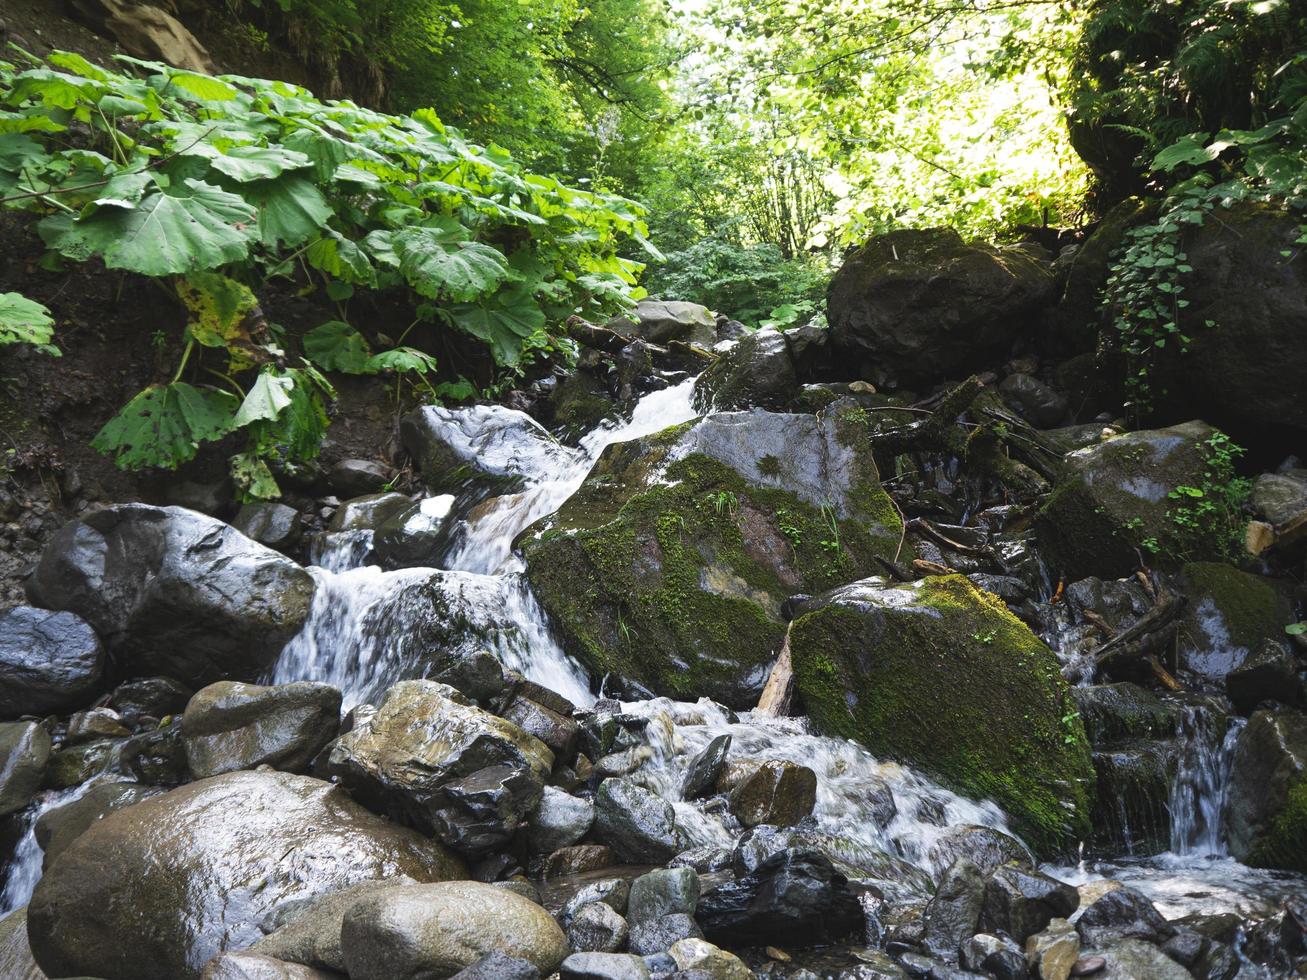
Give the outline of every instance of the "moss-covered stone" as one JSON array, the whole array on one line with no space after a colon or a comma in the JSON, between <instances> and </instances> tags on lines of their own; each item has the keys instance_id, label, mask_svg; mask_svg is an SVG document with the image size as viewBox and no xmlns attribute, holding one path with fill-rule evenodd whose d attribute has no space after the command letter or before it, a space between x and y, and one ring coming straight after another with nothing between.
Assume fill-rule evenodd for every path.
<instances>
[{"instance_id":1,"label":"moss-covered stone","mask_svg":"<svg viewBox=\"0 0 1307 980\"><path fill-rule=\"evenodd\" d=\"M1227 818L1231 854L1240 861L1255 866L1307 872L1307 714L1283 708L1276 711L1257 711L1240 733L1234 752Z\"/></svg>"},{"instance_id":2,"label":"moss-covered stone","mask_svg":"<svg viewBox=\"0 0 1307 980\"><path fill-rule=\"evenodd\" d=\"M1069 454L1065 459L1063 473L1037 518L1037 529L1046 553L1056 567L1073 579L1091 575L1109 578L1125 576L1139 566L1141 554L1152 564L1175 566L1186 560L1220 558L1228 544L1216 534L1182 525L1169 515L1175 504L1167 495L1179 486L1203 487L1208 466L1208 441L1217 431L1202 422L1195 421L1162 429L1131 432Z\"/></svg>"},{"instance_id":3,"label":"moss-covered stone","mask_svg":"<svg viewBox=\"0 0 1307 980\"><path fill-rule=\"evenodd\" d=\"M875 578L833 591L817 609L795 621L789 641L796 680L810 716L823 732L860 740L873 751L925 769L961 793L994 799L1010 814L1019 833L1042 855L1064 852L1089 835L1089 800L1094 774L1084 729L1052 652L995 597L976 588L962 576L944 576L896 586Z\"/></svg>"},{"instance_id":4,"label":"moss-covered stone","mask_svg":"<svg viewBox=\"0 0 1307 980\"><path fill-rule=\"evenodd\" d=\"M1284 626L1295 620L1289 598L1266 579L1221 563L1195 562L1182 567L1180 577L1182 590L1189 600L1180 624L1177 649L1180 667L1211 680L1220 680L1244 665L1264 641L1284 639Z\"/></svg>"},{"instance_id":5,"label":"moss-covered stone","mask_svg":"<svg viewBox=\"0 0 1307 980\"><path fill-rule=\"evenodd\" d=\"M1133 683L1121 682L1117 683L1074 687L1070 692L1080 713L1087 735L1094 747L1125 739L1164 738L1175 734L1179 714L1174 706L1163 701L1147 690Z\"/></svg>"},{"instance_id":6,"label":"moss-covered stone","mask_svg":"<svg viewBox=\"0 0 1307 980\"><path fill-rule=\"evenodd\" d=\"M720 415L607 449L583 485L556 516L522 542L530 581L540 602L560 629L567 649L599 677L607 675L631 689L686 698L709 696L740 708L754 705L785 633L780 604L790 595L815 593L877 570L876 556L893 556L903 529L857 428L808 416L752 412Z\"/></svg>"}]
</instances>

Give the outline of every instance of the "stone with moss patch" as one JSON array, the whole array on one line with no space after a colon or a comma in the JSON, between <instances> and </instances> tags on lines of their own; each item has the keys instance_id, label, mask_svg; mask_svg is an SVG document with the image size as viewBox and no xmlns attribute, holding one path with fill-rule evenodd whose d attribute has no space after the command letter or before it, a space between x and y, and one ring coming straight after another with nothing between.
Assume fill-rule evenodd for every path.
<instances>
[{"instance_id":1,"label":"stone with moss patch","mask_svg":"<svg viewBox=\"0 0 1307 980\"><path fill-rule=\"evenodd\" d=\"M1230 852L1236 859L1254 866L1307 872L1307 715L1292 709L1256 712L1240 734L1234 752L1227 818Z\"/></svg>"},{"instance_id":2,"label":"stone with moss patch","mask_svg":"<svg viewBox=\"0 0 1307 980\"><path fill-rule=\"evenodd\" d=\"M1209 680L1221 680L1244 665L1266 640L1281 642L1285 639L1284 627L1295 619L1289 598L1269 580L1220 563L1196 562L1183 566L1180 576L1182 590L1189 600L1180 624L1177 648L1180 667Z\"/></svg>"},{"instance_id":3,"label":"stone with moss patch","mask_svg":"<svg viewBox=\"0 0 1307 980\"><path fill-rule=\"evenodd\" d=\"M720 414L605 450L577 494L521 543L536 596L561 630L566 648L599 677L607 675L629 689L686 698L709 696L739 708L753 706L785 634L780 605L789 595L814 593L876 571L876 556L891 557L899 548L903 524L882 487L863 430L829 418L757 412Z\"/></svg>"},{"instance_id":4,"label":"stone with moss patch","mask_svg":"<svg viewBox=\"0 0 1307 980\"><path fill-rule=\"evenodd\" d=\"M792 625L790 648L799 692L813 721L824 733L856 739L876 753L922 768L965 795L992 798L1012 816L1015 828L1042 856L1066 851L1089 834L1089 794L1095 777L1083 727L1053 653L995 597L980 591L962 576L950 575L900 585L873 578L836 589Z\"/></svg>"}]
</instances>

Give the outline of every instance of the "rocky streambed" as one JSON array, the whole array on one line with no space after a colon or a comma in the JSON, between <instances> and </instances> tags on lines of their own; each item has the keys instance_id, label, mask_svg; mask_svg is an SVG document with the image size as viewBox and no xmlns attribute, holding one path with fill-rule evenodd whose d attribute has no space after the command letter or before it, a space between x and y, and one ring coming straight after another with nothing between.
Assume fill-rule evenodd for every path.
<instances>
[{"instance_id":1,"label":"rocky streambed","mask_svg":"<svg viewBox=\"0 0 1307 980\"><path fill-rule=\"evenodd\" d=\"M1307 735L1296 585L1307 482L1291 462L1258 478L1250 506L1271 537L1242 557L1210 526L1177 521L1174 490L1204 486L1217 431L1197 420L1126 433L1116 420L1088 415L1009 328L1055 294L1061 274L1044 259L960 254L950 242L940 256L958 307L989 324L961 349L937 333L957 328L940 295L916 295L924 320L874 307L896 269L872 250L848 268L877 284L870 298L846 278L832 290L832 329L746 332L689 304L643 303L634 322L574 326L583 351L578 370L545 378L508 405L417 409L399 429L422 489L400 495L370 461L336 466L335 487L303 508L257 503L224 520L180 507L121 504L91 508L51 537L26 584L30 603L0 617L0 837L8 854L0 910L0 976L105 978L623 978L1282 977L1301 972L1307 952ZM999 347L999 372L931 383ZM869 351L883 370L873 381L931 389L880 393L859 361Z\"/></svg>"}]
</instances>

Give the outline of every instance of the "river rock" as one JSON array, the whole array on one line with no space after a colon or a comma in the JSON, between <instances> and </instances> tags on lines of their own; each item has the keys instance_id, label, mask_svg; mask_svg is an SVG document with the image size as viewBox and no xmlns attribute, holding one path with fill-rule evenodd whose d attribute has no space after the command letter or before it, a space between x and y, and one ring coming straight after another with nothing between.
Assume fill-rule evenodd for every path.
<instances>
[{"instance_id":1,"label":"river rock","mask_svg":"<svg viewBox=\"0 0 1307 980\"><path fill-rule=\"evenodd\" d=\"M432 797L432 821L436 836L456 850L471 857L479 857L507 843L539 803L544 785L541 777L531 769L514 765L500 764L482 769L465 776L446 780Z\"/></svg>"},{"instance_id":2,"label":"river rock","mask_svg":"<svg viewBox=\"0 0 1307 980\"><path fill-rule=\"evenodd\" d=\"M616 857L612 849L605 845L583 844L561 848L550 854L541 867L541 877L546 879L600 870L613 866L616 862Z\"/></svg>"},{"instance_id":3,"label":"river rock","mask_svg":"<svg viewBox=\"0 0 1307 980\"><path fill-rule=\"evenodd\" d=\"M693 869L683 867L658 869L641 876L631 884L626 915L633 924L641 924L674 914L694 915L700 892L699 876Z\"/></svg>"},{"instance_id":4,"label":"river rock","mask_svg":"<svg viewBox=\"0 0 1307 980\"><path fill-rule=\"evenodd\" d=\"M250 952L227 952L219 955L209 962L200 976L202 980L339 980L340 975Z\"/></svg>"},{"instance_id":5,"label":"river rock","mask_svg":"<svg viewBox=\"0 0 1307 980\"><path fill-rule=\"evenodd\" d=\"M329 894L316 901L287 903L293 908L279 907L274 916L290 919L250 947L251 952L319 969L343 972L346 968L341 941L341 926L346 913L364 898L391 888L418 883L406 875L397 875L381 880L365 881Z\"/></svg>"},{"instance_id":6,"label":"river rock","mask_svg":"<svg viewBox=\"0 0 1307 980\"><path fill-rule=\"evenodd\" d=\"M1031 375L1019 373L1014 373L1005 378L999 386L999 390L1004 400L1034 426L1041 429L1053 428L1066 417L1069 405L1067 397Z\"/></svg>"},{"instance_id":7,"label":"river rock","mask_svg":"<svg viewBox=\"0 0 1307 980\"><path fill-rule=\"evenodd\" d=\"M1300 708L1304 706L1304 692L1297 658L1278 641L1266 640L1242 664L1225 676L1226 691L1238 712L1250 716L1263 702L1277 702L1287 706Z\"/></svg>"},{"instance_id":8,"label":"river rock","mask_svg":"<svg viewBox=\"0 0 1307 980\"><path fill-rule=\"evenodd\" d=\"M1179 715L1174 705L1164 702L1155 695L1136 684L1128 682L1106 684L1076 686L1071 689L1072 696L1080 713L1088 736L1093 744L1098 745L1120 740L1169 737L1175 733Z\"/></svg>"},{"instance_id":9,"label":"river rock","mask_svg":"<svg viewBox=\"0 0 1307 980\"><path fill-rule=\"evenodd\" d=\"M301 514L296 509L285 504L269 501L256 501L243 505L232 522L233 527L252 540L282 552L298 543L302 531Z\"/></svg>"},{"instance_id":10,"label":"river rock","mask_svg":"<svg viewBox=\"0 0 1307 980\"><path fill-rule=\"evenodd\" d=\"M528 839L531 849L537 853L548 854L577 843L589 830L594 821L595 809L593 801L576 797L552 786L545 786L539 805L531 818Z\"/></svg>"},{"instance_id":11,"label":"river rock","mask_svg":"<svg viewBox=\"0 0 1307 980\"><path fill-rule=\"evenodd\" d=\"M421 499L392 514L375 531L372 543L373 553L379 563L388 568L433 567L451 542L452 523L451 514L455 499L451 494Z\"/></svg>"},{"instance_id":12,"label":"river rock","mask_svg":"<svg viewBox=\"0 0 1307 980\"><path fill-rule=\"evenodd\" d=\"M1180 587L1189 600L1182 614L1177 642L1177 654L1182 668L1208 681L1221 681L1232 671L1241 668L1266 641L1279 642L1285 638L1284 627L1296 618L1287 597L1266 579L1244 572L1225 564L1196 562L1184 565L1180 572Z\"/></svg>"},{"instance_id":13,"label":"river rock","mask_svg":"<svg viewBox=\"0 0 1307 980\"><path fill-rule=\"evenodd\" d=\"M647 957L665 953L676 942L689 938L703 939L703 933L693 917L684 913L673 913L658 919L631 924L628 946L631 952Z\"/></svg>"},{"instance_id":14,"label":"river rock","mask_svg":"<svg viewBox=\"0 0 1307 980\"><path fill-rule=\"evenodd\" d=\"M641 301L631 310L610 320L607 328L624 337L633 337L661 345L677 339L709 348L716 342L717 329L715 320L707 307L688 302L647 299Z\"/></svg>"},{"instance_id":15,"label":"river rock","mask_svg":"<svg viewBox=\"0 0 1307 980\"><path fill-rule=\"evenodd\" d=\"M352 458L338 460L328 471L328 480L332 490L342 498L348 498L382 491L393 477L394 471L387 465L376 460Z\"/></svg>"},{"instance_id":16,"label":"river rock","mask_svg":"<svg viewBox=\"0 0 1307 980\"><path fill-rule=\"evenodd\" d=\"M1053 918L1041 932L1028 936L1025 942L1026 957L1031 966L1042 980L1067 980L1079 958L1080 938L1075 928L1065 919Z\"/></svg>"},{"instance_id":17,"label":"river rock","mask_svg":"<svg viewBox=\"0 0 1307 980\"><path fill-rule=\"evenodd\" d=\"M713 738L706 747L691 760L682 783L682 797L687 800L695 799L708 794L713 788L725 764L732 740L731 734L723 734Z\"/></svg>"},{"instance_id":18,"label":"river rock","mask_svg":"<svg viewBox=\"0 0 1307 980\"><path fill-rule=\"evenodd\" d=\"M1002 980L1029 980L1025 954L1010 939L985 933L979 933L962 942L959 954L959 964L963 969L978 973L989 973Z\"/></svg>"},{"instance_id":19,"label":"river rock","mask_svg":"<svg viewBox=\"0 0 1307 980\"><path fill-rule=\"evenodd\" d=\"M257 924L285 901L324 895L360 882L407 874L421 882L463 877L467 871L437 843L369 813L334 786L305 776L262 771L230 773L202 780L111 813L85 831L65 849L38 884L29 907L29 932L36 961L52 976L96 974L109 980L182 980L198 976L205 963L223 948L243 948L261 937Z\"/></svg>"},{"instance_id":20,"label":"river rock","mask_svg":"<svg viewBox=\"0 0 1307 980\"><path fill-rule=\"evenodd\" d=\"M191 773L197 778L264 765L290 772L306 770L318 753L335 737L340 722L341 691L327 684L304 682L268 687L223 680L201 689L191 700L181 719L181 732Z\"/></svg>"},{"instance_id":21,"label":"river rock","mask_svg":"<svg viewBox=\"0 0 1307 980\"><path fill-rule=\"evenodd\" d=\"M539 980L540 971L527 960L493 951L484 955L474 963L453 975L452 980Z\"/></svg>"},{"instance_id":22,"label":"river rock","mask_svg":"<svg viewBox=\"0 0 1307 980\"><path fill-rule=\"evenodd\" d=\"M504 835L511 835L540 801L543 782L554 765L549 748L514 725L480 709L451 699L452 689L433 681L404 681L390 688L376 713L339 738L331 748L326 770L356 797L379 811L431 833L450 832L458 820L442 821L441 810L459 808L454 797L475 797L480 790L468 784L444 793L443 786L495 767L503 779L492 780L499 789L483 786L493 799L490 805Z\"/></svg>"},{"instance_id":23,"label":"river rock","mask_svg":"<svg viewBox=\"0 0 1307 980\"><path fill-rule=\"evenodd\" d=\"M996 598L979 591L962 576L944 576L895 585L874 577L836 589L809 604L809 611L791 624L790 647L797 687L817 728L828 735L858 739L876 755L893 757L931 772L960 793L995 799L1013 819L1014 829L1039 852L1054 853L1088 836L1088 793L1094 777L1086 738L1053 653ZM923 718L948 718L948 725L925 725Z\"/></svg>"},{"instance_id":24,"label":"river rock","mask_svg":"<svg viewBox=\"0 0 1307 980\"><path fill-rule=\"evenodd\" d=\"M1215 533L1188 528L1173 521L1168 513L1176 504L1168 495L1179 486L1202 487L1211 449L1206 444L1217 432L1205 422L1193 421L1160 429L1126 433L1066 455L1061 477L1035 523L1043 546L1060 571L1111 578L1130 575L1140 563L1139 552L1147 541L1158 562L1175 562L1172 556L1185 555L1198 560L1221 556L1229 543Z\"/></svg>"},{"instance_id":25,"label":"river rock","mask_svg":"<svg viewBox=\"0 0 1307 980\"><path fill-rule=\"evenodd\" d=\"M569 947L576 952L597 952L612 953L621 951L626 945L630 930L627 921L608 905L602 902L595 902L582 907L573 917L566 934Z\"/></svg>"},{"instance_id":26,"label":"river rock","mask_svg":"<svg viewBox=\"0 0 1307 980\"><path fill-rule=\"evenodd\" d=\"M1005 865L996 869L984 884L984 898L979 927L986 932L998 932L1009 936L1019 944L1023 944L1027 938L1044 930L1053 919L1067 919L1079 906L1079 894L1075 888L1032 868Z\"/></svg>"},{"instance_id":27,"label":"river rock","mask_svg":"<svg viewBox=\"0 0 1307 980\"><path fill-rule=\"evenodd\" d=\"M163 673L189 683L204 684L223 679L250 679L267 669L307 617L315 587L312 576L289 559L249 539L224 523L183 508L127 504L110 506L66 525L52 537L26 587L36 605L77 613L95 629L123 670L132 674Z\"/></svg>"},{"instance_id":28,"label":"river rock","mask_svg":"<svg viewBox=\"0 0 1307 980\"><path fill-rule=\"evenodd\" d=\"M1082 911L1075 925L1085 947L1098 948L1122 939L1138 939L1158 945L1175 934L1175 930L1143 894L1130 887L1121 887L1104 893Z\"/></svg>"},{"instance_id":29,"label":"river rock","mask_svg":"<svg viewBox=\"0 0 1307 980\"><path fill-rule=\"evenodd\" d=\"M849 253L831 282L826 301L835 358L846 358L850 365L864 364L864 375L877 382L896 381L909 384L933 382L970 367L986 356L999 355L1026 329L1034 325L1041 310L1054 298L1055 281L1048 262L1022 247L997 248L983 243L965 243L955 230L945 228L896 230L876 237Z\"/></svg>"},{"instance_id":30,"label":"river rock","mask_svg":"<svg viewBox=\"0 0 1307 980\"><path fill-rule=\"evenodd\" d=\"M603 781L595 795L594 835L625 860L634 863L665 863L684 848L684 838L676 823L672 805L636 783L624 778L610 778Z\"/></svg>"},{"instance_id":31,"label":"river rock","mask_svg":"<svg viewBox=\"0 0 1307 980\"><path fill-rule=\"evenodd\" d=\"M458 493L473 482L479 494L505 492L525 482L533 482L550 475L575 454L559 443L538 423L525 413L496 405L478 405L465 408L422 407L401 418L400 437L433 492Z\"/></svg>"},{"instance_id":32,"label":"river rock","mask_svg":"<svg viewBox=\"0 0 1307 980\"><path fill-rule=\"evenodd\" d=\"M702 975L713 980L750 980L754 975L737 956L701 939L689 938L678 942L670 948L669 953L682 973L693 976Z\"/></svg>"},{"instance_id":33,"label":"river rock","mask_svg":"<svg viewBox=\"0 0 1307 980\"><path fill-rule=\"evenodd\" d=\"M27 936L25 908L19 908L0 920L0 975L9 980L48 980L47 976L37 965L32 956Z\"/></svg>"},{"instance_id":34,"label":"river rock","mask_svg":"<svg viewBox=\"0 0 1307 980\"><path fill-rule=\"evenodd\" d=\"M1034 857L1026 846L1016 838L989 827L974 825L962 825L951 828L939 837L930 849L929 858L932 865L938 868L946 868L959 858L965 858L980 868L983 874L989 875L1002 865L1013 863L1024 868L1034 868L1036 863Z\"/></svg>"},{"instance_id":35,"label":"river rock","mask_svg":"<svg viewBox=\"0 0 1307 980\"><path fill-rule=\"evenodd\" d=\"M559 914L560 920L565 927L569 925L577 913L587 905L597 902L606 904L620 914L625 914L628 908L630 885L628 878L618 877L599 879L583 885L573 893L564 904Z\"/></svg>"},{"instance_id":36,"label":"river rock","mask_svg":"<svg viewBox=\"0 0 1307 980\"><path fill-rule=\"evenodd\" d=\"M982 871L978 866L964 858L956 861L943 872L934 895L926 905L922 919L924 945L931 954L949 962L957 962L962 943L977 932L986 886Z\"/></svg>"},{"instance_id":37,"label":"river rock","mask_svg":"<svg viewBox=\"0 0 1307 980\"><path fill-rule=\"evenodd\" d=\"M0 818L25 808L39 789L51 758L51 739L45 728L36 722L0 723Z\"/></svg>"},{"instance_id":38,"label":"river rock","mask_svg":"<svg viewBox=\"0 0 1307 980\"><path fill-rule=\"evenodd\" d=\"M392 516L412 506L414 502L410 497L393 492L367 494L346 500L335 511L327 529L330 533L356 531L374 531Z\"/></svg>"},{"instance_id":39,"label":"river rock","mask_svg":"<svg viewBox=\"0 0 1307 980\"><path fill-rule=\"evenodd\" d=\"M521 541L535 595L559 629L565 647L596 676L607 675L633 693L650 692L691 700L704 695L735 709L755 707L785 634L782 605L791 594L809 594L880 567L875 557L892 557L901 539L901 523L878 478L865 427L843 419L759 411L721 414L605 449L582 486L556 514L534 526Z\"/></svg>"},{"instance_id":40,"label":"river rock","mask_svg":"<svg viewBox=\"0 0 1307 980\"><path fill-rule=\"evenodd\" d=\"M149 677L132 680L119 685L110 695L109 706L118 712L128 724L136 724L143 718L160 719L183 712L194 693L189 687L171 677Z\"/></svg>"},{"instance_id":41,"label":"river rock","mask_svg":"<svg viewBox=\"0 0 1307 980\"><path fill-rule=\"evenodd\" d=\"M793 825L811 813L816 801L817 775L810 768L787 761L766 761L733 790L729 799L731 811L746 828L764 824L782 827Z\"/></svg>"},{"instance_id":42,"label":"river rock","mask_svg":"<svg viewBox=\"0 0 1307 980\"><path fill-rule=\"evenodd\" d=\"M108 814L163 792L161 788L130 782L111 782L95 785L77 799L45 811L37 820L34 829L35 836L44 853L43 863L45 867L85 831Z\"/></svg>"},{"instance_id":43,"label":"river rock","mask_svg":"<svg viewBox=\"0 0 1307 980\"><path fill-rule=\"evenodd\" d=\"M65 746L72 746L102 738L127 738L132 734L130 729L125 726L120 715L112 709L103 707L73 713L69 718L64 740Z\"/></svg>"},{"instance_id":44,"label":"river rock","mask_svg":"<svg viewBox=\"0 0 1307 980\"><path fill-rule=\"evenodd\" d=\"M388 888L353 905L345 915L340 936L350 980L422 980L449 977L494 950L531 962L545 976L555 971L568 954L566 937L552 917L540 906L512 892L477 882L464 881Z\"/></svg>"},{"instance_id":45,"label":"river rock","mask_svg":"<svg viewBox=\"0 0 1307 980\"><path fill-rule=\"evenodd\" d=\"M774 328L764 328L743 337L703 372L694 385L694 407L702 413L744 410L757 407L778 411L788 408L798 394L798 381L794 364L784 335Z\"/></svg>"},{"instance_id":46,"label":"river rock","mask_svg":"<svg viewBox=\"0 0 1307 980\"><path fill-rule=\"evenodd\" d=\"M628 954L589 952L583 952L568 956L561 966L560 973L562 980L650 980L650 972L641 957Z\"/></svg>"},{"instance_id":47,"label":"river rock","mask_svg":"<svg viewBox=\"0 0 1307 980\"><path fill-rule=\"evenodd\" d=\"M37 715L62 712L85 704L97 692L105 665L105 651L93 629L80 617L70 612L57 612L21 606L0 615L0 718L14 718L23 714Z\"/></svg>"},{"instance_id":48,"label":"river rock","mask_svg":"<svg viewBox=\"0 0 1307 980\"><path fill-rule=\"evenodd\" d=\"M570 717L570 705L566 715L523 696L516 696L499 714L548 746L553 752L557 761L569 763L575 758L580 731L579 725Z\"/></svg>"},{"instance_id":49,"label":"river rock","mask_svg":"<svg viewBox=\"0 0 1307 980\"><path fill-rule=\"evenodd\" d=\"M1099 952L1105 962L1102 969L1092 974L1095 980L1191 980L1193 975L1185 968L1172 960L1153 944L1137 939L1123 939L1103 948Z\"/></svg>"},{"instance_id":50,"label":"river rock","mask_svg":"<svg viewBox=\"0 0 1307 980\"><path fill-rule=\"evenodd\" d=\"M1230 853L1242 862L1261 867L1281 868L1307 872L1307 715L1287 708L1274 711L1256 711L1238 736L1231 767L1226 822Z\"/></svg>"},{"instance_id":51,"label":"river rock","mask_svg":"<svg viewBox=\"0 0 1307 980\"><path fill-rule=\"evenodd\" d=\"M789 848L767 858L754 871L704 892L699 899L695 917L709 939L726 945L809 944L842 938L863 922L861 908L848 887L847 879L835 870L829 858L819 852Z\"/></svg>"}]
</instances>

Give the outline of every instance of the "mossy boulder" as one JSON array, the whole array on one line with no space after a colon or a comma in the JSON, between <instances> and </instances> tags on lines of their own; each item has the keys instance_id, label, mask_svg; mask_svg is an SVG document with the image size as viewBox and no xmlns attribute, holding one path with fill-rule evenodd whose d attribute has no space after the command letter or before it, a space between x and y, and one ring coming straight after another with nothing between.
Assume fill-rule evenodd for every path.
<instances>
[{"instance_id":1,"label":"mossy boulder","mask_svg":"<svg viewBox=\"0 0 1307 980\"><path fill-rule=\"evenodd\" d=\"M1233 758L1227 817L1230 852L1236 859L1254 866L1307 872L1307 714L1289 709L1256 712L1239 735Z\"/></svg>"},{"instance_id":2,"label":"mossy boulder","mask_svg":"<svg viewBox=\"0 0 1307 980\"><path fill-rule=\"evenodd\" d=\"M1269 580L1221 563L1195 562L1182 567L1179 578L1182 591L1189 599L1180 624L1177 648L1180 667L1210 681L1221 681L1231 672L1243 666L1266 641L1281 642L1285 639L1284 627L1296 619L1289 598Z\"/></svg>"},{"instance_id":3,"label":"mossy boulder","mask_svg":"<svg viewBox=\"0 0 1307 980\"><path fill-rule=\"evenodd\" d=\"M786 631L780 608L788 596L814 593L877 571L876 555L891 557L899 546L903 524L880 484L863 426L831 419L756 411L722 414L606 449L575 496L521 542L530 581L540 602L558 626L567 649L595 675L625 684L627 690L688 698L708 696L735 707L753 707Z\"/></svg>"},{"instance_id":4,"label":"mossy boulder","mask_svg":"<svg viewBox=\"0 0 1307 980\"><path fill-rule=\"evenodd\" d=\"M1216 558L1223 554L1228 544L1215 532L1192 528L1176 521L1171 513L1177 504L1168 495L1179 486L1202 488L1211 450L1207 444L1217 430L1198 420L1162 429L1130 432L1067 455L1056 486L1037 518L1037 530L1046 553L1057 569L1077 579L1086 575L1115 578L1130 574L1140 563L1141 554L1156 563Z\"/></svg>"},{"instance_id":5,"label":"mossy boulder","mask_svg":"<svg viewBox=\"0 0 1307 980\"><path fill-rule=\"evenodd\" d=\"M795 677L809 715L823 733L859 740L875 753L923 768L962 794L993 799L1010 814L1016 830L1042 856L1065 852L1089 834L1090 793L1095 776L1083 727L1053 653L994 596L976 589L966 578L952 574L897 585L873 578L839 588L818 600L818 607L794 621L789 641Z\"/></svg>"}]
</instances>

